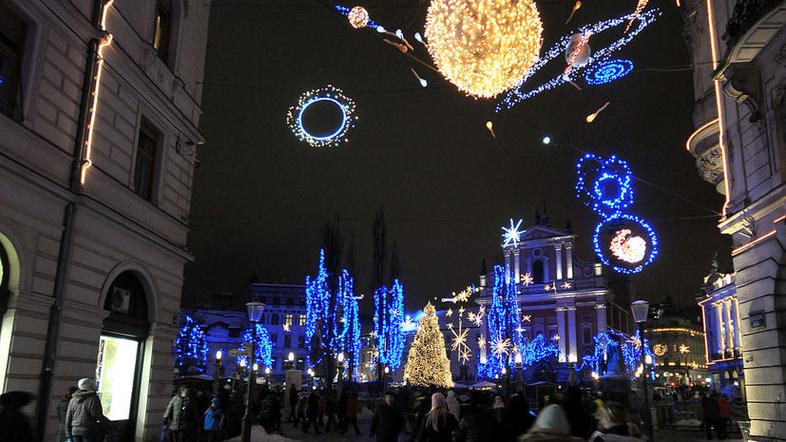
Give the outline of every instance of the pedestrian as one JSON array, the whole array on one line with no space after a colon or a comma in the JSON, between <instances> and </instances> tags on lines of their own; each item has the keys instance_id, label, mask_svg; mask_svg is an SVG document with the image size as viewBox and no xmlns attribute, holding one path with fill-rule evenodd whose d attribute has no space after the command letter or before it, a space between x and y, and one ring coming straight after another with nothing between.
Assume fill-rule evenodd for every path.
<instances>
[{"instance_id":1,"label":"pedestrian","mask_svg":"<svg viewBox=\"0 0 786 442\"><path fill-rule=\"evenodd\" d=\"M318 422L320 397L316 390L312 390L308 397L307 401L306 418L305 424L303 429L304 433L308 433L308 429L313 425L315 433L319 434L320 432L318 428Z\"/></svg>"},{"instance_id":2,"label":"pedestrian","mask_svg":"<svg viewBox=\"0 0 786 442\"><path fill-rule=\"evenodd\" d=\"M580 442L584 440L571 435L570 426L563 408L559 405L555 404L551 404L543 408L531 428L522 436L517 440L520 442Z\"/></svg>"},{"instance_id":3,"label":"pedestrian","mask_svg":"<svg viewBox=\"0 0 786 442\"><path fill-rule=\"evenodd\" d=\"M719 404L717 396L717 393L713 392L710 394L705 396L702 400L703 425L705 430L707 440L712 440L712 430L718 426L719 414Z\"/></svg>"},{"instance_id":4,"label":"pedestrian","mask_svg":"<svg viewBox=\"0 0 786 442\"><path fill-rule=\"evenodd\" d=\"M325 396L325 415L327 420L326 425L325 431L330 432L333 427L338 427L337 423L338 399L337 395L335 390L331 389L326 392Z\"/></svg>"},{"instance_id":5,"label":"pedestrian","mask_svg":"<svg viewBox=\"0 0 786 442\"><path fill-rule=\"evenodd\" d=\"M593 430L592 416L586 410L584 404L584 396L581 390L578 386L573 385L569 387L564 398L561 403L566 414L567 419L571 427L571 434L585 440L589 437Z\"/></svg>"},{"instance_id":6,"label":"pedestrian","mask_svg":"<svg viewBox=\"0 0 786 442\"><path fill-rule=\"evenodd\" d=\"M624 405L620 403L612 401L608 401L604 405L599 414L600 418L598 424L598 429L589 437L589 442L633 442L641 440L631 433L631 428L629 424L628 412Z\"/></svg>"},{"instance_id":7,"label":"pedestrian","mask_svg":"<svg viewBox=\"0 0 786 442\"><path fill-rule=\"evenodd\" d=\"M65 420L69 403L73 395L78 389L76 386L70 386L67 391L63 397L58 404L56 410L59 424L58 437L58 442L67 442L68 440L66 436L65 429Z\"/></svg>"},{"instance_id":8,"label":"pedestrian","mask_svg":"<svg viewBox=\"0 0 786 442\"><path fill-rule=\"evenodd\" d=\"M223 427L224 421L224 413L221 407L220 399L216 397L213 398L209 407L204 413L204 417L203 428L207 436L207 442L216 442L220 440L220 433Z\"/></svg>"},{"instance_id":9,"label":"pedestrian","mask_svg":"<svg viewBox=\"0 0 786 442\"><path fill-rule=\"evenodd\" d=\"M404 426L404 417L402 411L396 403L396 395L391 391L385 392L384 402L376 407L376 411L372 419L370 433L370 437L376 437L376 442L397 442L399 434Z\"/></svg>"},{"instance_id":10,"label":"pedestrian","mask_svg":"<svg viewBox=\"0 0 786 442\"><path fill-rule=\"evenodd\" d=\"M346 394L345 400L343 421L344 425L342 427L342 436L351 424L354 429L357 436L361 434L357 424L358 402L358 394L354 390Z\"/></svg>"},{"instance_id":11,"label":"pedestrian","mask_svg":"<svg viewBox=\"0 0 786 442\"><path fill-rule=\"evenodd\" d=\"M731 407L726 394L720 393L718 400L718 417L716 430L717 430L719 440L725 440L727 437L728 424L730 419L731 419L732 413Z\"/></svg>"},{"instance_id":12,"label":"pedestrian","mask_svg":"<svg viewBox=\"0 0 786 442\"><path fill-rule=\"evenodd\" d=\"M303 390L299 396L295 419L292 427L297 427L301 421L304 423L306 422L307 407L308 401L308 394L306 390Z\"/></svg>"},{"instance_id":13,"label":"pedestrian","mask_svg":"<svg viewBox=\"0 0 786 442\"><path fill-rule=\"evenodd\" d=\"M290 385L289 394L289 400L290 412L288 418L288 422L295 422L295 425L297 425L297 417L298 393L294 383Z\"/></svg>"},{"instance_id":14,"label":"pedestrian","mask_svg":"<svg viewBox=\"0 0 786 442\"><path fill-rule=\"evenodd\" d=\"M65 428L66 438L70 439L74 442L99 442L104 440L104 434L107 428L110 423L109 419L104 416L101 402L97 394L94 380L90 378L83 378L78 381L78 390L72 396L67 409L65 421Z\"/></svg>"},{"instance_id":15,"label":"pedestrian","mask_svg":"<svg viewBox=\"0 0 786 442\"><path fill-rule=\"evenodd\" d=\"M500 395L494 395L494 401L492 407L493 412L495 419L498 424L502 424L505 408L504 398Z\"/></svg>"},{"instance_id":16,"label":"pedestrian","mask_svg":"<svg viewBox=\"0 0 786 442\"><path fill-rule=\"evenodd\" d=\"M449 411L456 419L458 422L460 419L460 404L457 398L454 390L450 390L447 394L446 403Z\"/></svg>"},{"instance_id":17,"label":"pedestrian","mask_svg":"<svg viewBox=\"0 0 786 442\"><path fill-rule=\"evenodd\" d=\"M500 440L494 436L495 432L494 430L495 424L494 419L488 411L473 401L471 401L462 411L462 416L459 422L459 425L454 437L455 442L482 442L490 440Z\"/></svg>"},{"instance_id":18,"label":"pedestrian","mask_svg":"<svg viewBox=\"0 0 786 442\"><path fill-rule=\"evenodd\" d=\"M514 394L510 399L502 420L502 424L505 440L514 441L520 436L528 431L536 419L530 410L527 399L522 394Z\"/></svg>"},{"instance_id":19,"label":"pedestrian","mask_svg":"<svg viewBox=\"0 0 786 442\"><path fill-rule=\"evenodd\" d=\"M445 398L440 392L432 394L431 401L431 409L427 415L423 426L419 429L420 433L418 439L421 442L451 442L453 433L458 427L458 422L452 414L448 411Z\"/></svg>"},{"instance_id":20,"label":"pedestrian","mask_svg":"<svg viewBox=\"0 0 786 442\"><path fill-rule=\"evenodd\" d=\"M29 393L20 391L12 391L0 395L0 441L7 442L33 442L34 438L33 432L28 417L20 410L32 401L33 395Z\"/></svg>"},{"instance_id":21,"label":"pedestrian","mask_svg":"<svg viewBox=\"0 0 786 442\"><path fill-rule=\"evenodd\" d=\"M198 415L196 403L190 396L190 388L186 386L181 386L176 394L170 401L166 409L163 417L164 423L168 429L169 442L191 442L197 429Z\"/></svg>"}]
</instances>

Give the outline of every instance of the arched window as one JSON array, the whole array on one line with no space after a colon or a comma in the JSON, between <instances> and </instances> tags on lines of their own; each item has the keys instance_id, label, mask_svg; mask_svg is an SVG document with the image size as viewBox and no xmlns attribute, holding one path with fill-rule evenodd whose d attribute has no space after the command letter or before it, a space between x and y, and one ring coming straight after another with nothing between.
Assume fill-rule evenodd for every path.
<instances>
[{"instance_id":1,"label":"arched window","mask_svg":"<svg viewBox=\"0 0 786 442\"><path fill-rule=\"evenodd\" d=\"M544 268L544 264L542 260L539 259L532 262L532 275L534 283L543 283L545 278L544 274L545 272Z\"/></svg>"}]
</instances>

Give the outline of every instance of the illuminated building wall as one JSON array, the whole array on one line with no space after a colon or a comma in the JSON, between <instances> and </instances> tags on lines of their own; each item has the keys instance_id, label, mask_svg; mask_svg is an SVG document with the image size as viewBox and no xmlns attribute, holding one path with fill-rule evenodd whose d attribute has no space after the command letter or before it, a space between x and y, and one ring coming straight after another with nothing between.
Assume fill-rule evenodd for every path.
<instances>
[{"instance_id":1,"label":"illuminated building wall","mask_svg":"<svg viewBox=\"0 0 786 442\"><path fill-rule=\"evenodd\" d=\"M739 314L739 343L744 355L744 378L751 422L751 440L782 440L786 432L786 414L782 411L786 390L786 320L779 312L779 301L786 293L786 285L780 283L786 274L786 126L786 67L786 4L776 1L739 0L735 1L685 0L681 7L685 25L685 34L694 65L695 105L693 118L696 131L686 135L686 148L696 157L700 173L725 196L718 223L719 231L732 237L737 302L729 308L725 304L719 314L733 317L735 305ZM724 330L721 350L726 353L729 333Z\"/></svg>"},{"instance_id":2,"label":"illuminated building wall","mask_svg":"<svg viewBox=\"0 0 786 442\"><path fill-rule=\"evenodd\" d=\"M656 367L656 382L673 387L684 385L690 386L704 384L707 372L705 356L704 334L700 325L693 321L677 317L667 317L657 320L652 320L647 323L648 327L644 332L657 359L658 363Z\"/></svg>"},{"instance_id":3,"label":"illuminated building wall","mask_svg":"<svg viewBox=\"0 0 786 442\"><path fill-rule=\"evenodd\" d=\"M158 440L162 414L170 398L173 371L172 344L177 337L184 264L194 259L186 245L196 146L204 141L198 129L209 10L207 3L180 0L158 1L165 9L156 9L156 0L98 1L4 0L0 2L1 66L11 59L18 60L19 81L3 78L0 95L18 97L0 106L0 245L8 278L1 287L9 294L0 329L0 390L25 390L39 397L30 410L39 440L55 440L58 427L56 408L64 392L82 377L100 374L99 390L107 402L112 401L111 418L122 423L122 440ZM156 14L166 15L168 25L155 30ZM154 34L159 36L158 47L152 45Z\"/></svg>"}]
</instances>

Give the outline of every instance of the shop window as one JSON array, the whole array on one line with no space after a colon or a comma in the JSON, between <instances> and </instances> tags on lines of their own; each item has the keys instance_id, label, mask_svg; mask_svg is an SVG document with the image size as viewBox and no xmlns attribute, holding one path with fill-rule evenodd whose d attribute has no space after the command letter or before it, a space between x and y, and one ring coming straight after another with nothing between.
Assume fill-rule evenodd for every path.
<instances>
[{"instance_id":1,"label":"shop window","mask_svg":"<svg viewBox=\"0 0 786 442\"><path fill-rule=\"evenodd\" d=\"M0 0L0 113L16 120L21 120L21 68L27 27L24 21Z\"/></svg>"},{"instance_id":2,"label":"shop window","mask_svg":"<svg viewBox=\"0 0 786 442\"><path fill-rule=\"evenodd\" d=\"M135 193L146 200L151 201L154 193L154 175L156 171L156 162L157 154L161 137L159 132L147 121L143 120L140 128L135 161L134 178L134 189Z\"/></svg>"},{"instance_id":3,"label":"shop window","mask_svg":"<svg viewBox=\"0 0 786 442\"><path fill-rule=\"evenodd\" d=\"M96 376L99 380L98 393L100 397L104 415L112 421L129 420L132 405L137 356L140 343L137 340L103 335L100 337Z\"/></svg>"}]
</instances>

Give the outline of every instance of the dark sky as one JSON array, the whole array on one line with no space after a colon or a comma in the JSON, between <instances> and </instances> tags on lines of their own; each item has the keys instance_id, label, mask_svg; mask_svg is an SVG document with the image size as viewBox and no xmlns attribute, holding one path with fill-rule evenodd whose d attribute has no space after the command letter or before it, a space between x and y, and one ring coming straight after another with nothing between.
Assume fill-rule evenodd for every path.
<instances>
[{"instance_id":1,"label":"dark sky","mask_svg":"<svg viewBox=\"0 0 786 442\"><path fill-rule=\"evenodd\" d=\"M684 141L691 132L692 72L652 70L689 65L680 18L673 1L650 1L665 11L661 18L615 55L634 60L636 71L611 85L577 90L570 86L546 92L503 114L493 114L495 100L469 99L433 72L416 68L431 84L422 90L409 70L414 65L371 33L352 29L345 20L313 0L213 0L201 126L208 142L200 148L193 195L190 244L197 262L187 266L184 303L213 292L238 290L254 271L261 281L303 282L306 274L315 274L323 224L340 212L344 238L354 238L357 285L368 293L371 277L371 226L376 210L385 208L389 239L398 241L409 310L433 296L441 297L476 281L481 259L500 260L500 227L512 217L530 223L545 200L552 225L563 227L568 217L579 236L578 257L592 261L591 232L598 218L574 197L576 153L572 149L541 145L543 134L605 156L614 153L628 160L634 174L666 190L636 184L637 200L631 211L650 220L662 239L659 260L633 279L637 294L657 301L669 292L680 303L690 303L717 249L728 255L729 245L714 227L717 219L702 207L718 210L723 198L698 176L693 158L685 151ZM296 140L285 124L285 113L303 91L330 84L340 87L356 101L359 120L346 145L316 149ZM391 29L402 28L408 36L422 29L427 7L416 0L375 0L365 3L374 19ZM574 2L538 2L544 24L544 50L569 29L563 23ZM624 15L634 8L636 1L586 1L571 26ZM583 119L608 100L611 104L592 125ZM497 139L490 138L484 122L494 120ZM598 35L589 44L601 44L608 36ZM431 62L422 45L417 55Z\"/></svg>"}]
</instances>

